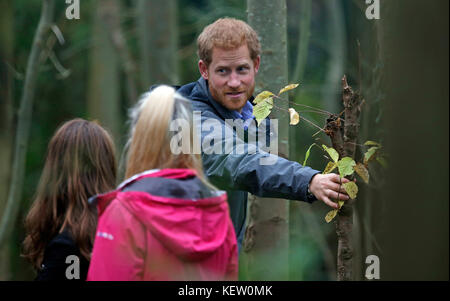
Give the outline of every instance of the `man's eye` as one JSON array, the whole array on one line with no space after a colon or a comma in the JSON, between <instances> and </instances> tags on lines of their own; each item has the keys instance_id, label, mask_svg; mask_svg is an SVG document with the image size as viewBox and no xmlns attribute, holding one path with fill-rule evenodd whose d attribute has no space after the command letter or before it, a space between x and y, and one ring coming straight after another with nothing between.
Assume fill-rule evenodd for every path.
<instances>
[{"instance_id":1,"label":"man's eye","mask_svg":"<svg viewBox=\"0 0 450 301\"><path fill-rule=\"evenodd\" d=\"M243 72L247 72L249 68L247 67L239 67L237 71L242 73Z\"/></svg>"},{"instance_id":2,"label":"man's eye","mask_svg":"<svg viewBox=\"0 0 450 301\"><path fill-rule=\"evenodd\" d=\"M220 68L222 69L218 69L217 72L221 74L222 74L226 73L226 69Z\"/></svg>"}]
</instances>

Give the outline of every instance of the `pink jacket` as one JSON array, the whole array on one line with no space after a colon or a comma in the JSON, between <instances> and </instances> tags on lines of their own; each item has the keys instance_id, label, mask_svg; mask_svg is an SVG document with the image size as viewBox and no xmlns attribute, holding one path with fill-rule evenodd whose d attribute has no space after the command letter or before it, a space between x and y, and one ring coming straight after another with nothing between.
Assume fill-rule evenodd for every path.
<instances>
[{"instance_id":1,"label":"pink jacket","mask_svg":"<svg viewBox=\"0 0 450 301\"><path fill-rule=\"evenodd\" d=\"M237 244L234 229L231 221L225 192L211 190L195 176L195 171L184 169L166 169L145 172L129 179L119 186L117 190L96 197L99 220L87 281L106 280L237 280L238 264Z\"/></svg>"}]
</instances>

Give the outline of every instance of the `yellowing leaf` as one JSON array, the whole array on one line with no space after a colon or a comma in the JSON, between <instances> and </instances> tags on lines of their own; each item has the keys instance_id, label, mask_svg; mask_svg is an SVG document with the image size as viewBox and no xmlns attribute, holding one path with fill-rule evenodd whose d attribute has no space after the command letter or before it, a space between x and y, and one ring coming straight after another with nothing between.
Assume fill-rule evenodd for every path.
<instances>
[{"instance_id":1,"label":"yellowing leaf","mask_svg":"<svg viewBox=\"0 0 450 301\"><path fill-rule=\"evenodd\" d=\"M338 211L339 210L335 209L327 213L326 217L325 215L325 221L328 223L332 221L330 220L333 220L336 215L337 215Z\"/></svg>"},{"instance_id":2,"label":"yellowing leaf","mask_svg":"<svg viewBox=\"0 0 450 301\"><path fill-rule=\"evenodd\" d=\"M344 204L344 201L340 200L338 201L339 207L340 210L341 208Z\"/></svg>"},{"instance_id":3,"label":"yellowing leaf","mask_svg":"<svg viewBox=\"0 0 450 301\"><path fill-rule=\"evenodd\" d=\"M260 93L259 93L253 101L254 104L258 104L262 101L268 98L269 98L274 95L272 92L268 91L264 91Z\"/></svg>"},{"instance_id":4,"label":"yellowing leaf","mask_svg":"<svg viewBox=\"0 0 450 301\"><path fill-rule=\"evenodd\" d=\"M364 156L364 165L366 165L367 167L368 162L374 159L374 156L377 151L380 148L375 146L368 149Z\"/></svg>"},{"instance_id":5,"label":"yellowing leaf","mask_svg":"<svg viewBox=\"0 0 450 301\"><path fill-rule=\"evenodd\" d=\"M341 177L342 178L349 175L352 175L354 172L353 166L357 165L356 164L356 163L352 158L348 157L345 157L343 158L337 162L339 173Z\"/></svg>"},{"instance_id":6,"label":"yellowing leaf","mask_svg":"<svg viewBox=\"0 0 450 301\"><path fill-rule=\"evenodd\" d=\"M311 148L316 144L313 143L308 149L305 155L305 159L303 163L303 166L305 166L310 154L310 152Z\"/></svg>"},{"instance_id":7,"label":"yellowing leaf","mask_svg":"<svg viewBox=\"0 0 450 301\"><path fill-rule=\"evenodd\" d=\"M326 152L330 155L331 159L335 162L337 162L339 158L339 155L337 151L333 148L328 148L327 146L323 145L322 146Z\"/></svg>"},{"instance_id":8,"label":"yellowing leaf","mask_svg":"<svg viewBox=\"0 0 450 301\"><path fill-rule=\"evenodd\" d=\"M351 181L352 182L348 182L344 184L342 184L342 185L347 193L351 199L355 199L357 195L358 191L358 188L355 182Z\"/></svg>"},{"instance_id":9,"label":"yellowing leaf","mask_svg":"<svg viewBox=\"0 0 450 301\"><path fill-rule=\"evenodd\" d=\"M290 84L286 86L283 89L279 90L281 91L277 94L280 95L285 92L296 88L300 85L298 84Z\"/></svg>"},{"instance_id":10,"label":"yellowing leaf","mask_svg":"<svg viewBox=\"0 0 450 301\"><path fill-rule=\"evenodd\" d=\"M294 110L296 109L290 108L289 107L290 119L290 125L295 125L299 123L299 114Z\"/></svg>"},{"instance_id":11,"label":"yellowing leaf","mask_svg":"<svg viewBox=\"0 0 450 301\"><path fill-rule=\"evenodd\" d=\"M373 141L368 140L370 141L367 141L363 144L366 146L375 146L380 147L382 146L378 143Z\"/></svg>"},{"instance_id":12,"label":"yellowing leaf","mask_svg":"<svg viewBox=\"0 0 450 301\"><path fill-rule=\"evenodd\" d=\"M271 110L273 107L273 98L271 97L263 101L262 101L253 107L253 114L255 117L258 125L270 114Z\"/></svg>"},{"instance_id":13,"label":"yellowing leaf","mask_svg":"<svg viewBox=\"0 0 450 301\"><path fill-rule=\"evenodd\" d=\"M327 174L334 170L337 166L337 164L333 162L328 162L328 163L323 172L323 174Z\"/></svg>"},{"instance_id":14,"label":"yellowing leaf","mask_svg":"<svg viewBox=\"0 0 450 301\"><path fill-rule=\"evenodd\" d=\"M369 173L365 166L363 164L359 163L357 163L353 168L358 175L363 179L366 184L370 183L369 182Z\"/></svg>"}]
</instances>

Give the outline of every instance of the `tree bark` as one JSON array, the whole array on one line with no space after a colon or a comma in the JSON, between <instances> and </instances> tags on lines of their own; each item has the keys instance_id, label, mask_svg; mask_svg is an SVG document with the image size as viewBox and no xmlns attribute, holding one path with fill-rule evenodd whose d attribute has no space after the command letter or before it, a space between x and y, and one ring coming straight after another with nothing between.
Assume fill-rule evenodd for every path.
<instances>
[{"instance_id":1,"label":"tree bark","mask_svg":"<svg viewBox=\"0 0 450 301\"><path fill-rule=\"evenodd\" d=\"M120 17L120 13L122 9L121 2L120 0L101 0L100 4L102 8L100 13L104 28L108 33L110 40L121 60L122 69L125 75L126 81L126 86L128 102L128 106L132 106L137 101L138 95L137 81L136 74L137 70L135 62L132 56L123 32L121 26Z\"/></svg>"},{"instance_id":2,"label":"tree bark","mask_svg":"<svg viewBox=\"0 0 450 301\"><path fill-rule=\"evenodd\" d=\"M430 1L410 0L397 1L381 1L381 22L381 51L384 55L382 87L385 94L385 119L386 139L384 143L389 159L386 190L384 194L387 209L383 219L383 236L380 242L384 252L380 258L381 280L393 280L414 281L418 280L449 281L449 275L449 90L449 1L441 0ZM410 22L412 16L421 16L414 22Z\"/></svg>"},{"instance_id":3,"label":"tree bark","mask_svg":"<svg viewBox=\"0 0 450 301\"><path fill-rule=\"evenodd\" d=\"M109 7L101 5L101 2L97 2L95 10L94 19L92 26L92 47L90 53L90 65L88 95L88 116L92 119L96 119L111 132L117 142L120 135L121 124L120 111L120 92L119 69L119 58L109 37L108 32L103 25L102 17L109 13Z\"/></svg>"},{"instance_id":4,"label":"tree bark","mask_svg":"<svg viewBox=\"0 0 450 301\"><path fill-rule=\"evenodd\" d=\"M328 37L327 46L328 56L327 73L323 90L323 98L329 112L339 112L341 107L337 101L340 89L339 77L343 74L346 55L346 47L347 41L345 26L344 15L341 1L324 1L327 18L327 31Z\"/></svg>"},{"instance_id":5,"label":"tree bark","mask_svg":"<svg viewBox=\"0 0 450 301\"><path fill-rule=\"evenodd\" d=\"M244 251L248 257L247 271L252 280L288 280L288 272L289 231L288 226L289 214L287 201L282 199L264 198L249 196L249 219L244 244ZM256 90L260 91L264 90L277 91L287 84L288 71L287 63L286 5L285 0L248 0L248 22L259 34L262 46L261 63L258 75ZM286 112L273 110L270 119L278 119L279 155L288 158L288 121L285 116ZM287 110L288 106L287 102L280 102L276 105Z\"/></svg>"},{"instance_id":6,"label":"tree bark","mask_svg":"<svg viewBox=\"0 0 450 301\"><path fill-rule=\"evenodd\" d=\"M10 235L20 207L23 185L27 147L32 118L33 100L39 68L42 62L40 58L43 51L46 38L49 34L54 15L54 0L43 0L42 6L41 16L28 60L24 85L18 116L18 126L16 134L11 184L10 185L8 199L5 210L3 214L0 226L0 248L6 243Z\"/></svg>"},{"instance_id":7,"label":"tree bark","mask_svg":"<svg viewBox=\"0 0 450 301\"><path fill-rule=\"evenodd\" d=\"M312 0L301 0L300 3L299 29L299 33L296 64L291 77L293 83L298 83L302 81L307 61L308 54L308 50L310 34L311 13L312 7Z\"/></svg>"},{"instance_id":8,"label":"tree bark","mask_svg":"<svg viewBox=\"0 0 450 301\"><path fill-rule=\"evenodd\" d=\"M8 188L10 184L11 174L11 164L13 145L13 73L9 66L13 66L13 39L13 0L0 2L0 146L0 166L2 167L0 170L0 216L3 215L8 195ZM0 250L0 281L9 280L11 276L10 263L9 257L11 252L11 246L6 242Z\"/></svg>"},{"instance_id":9,"label":"tree bark","mask_svg":"<svg viewBox=\"0 0 450 301\"><path fill-rule=\"evenodd\" d=\"M137 14L138 22L139 42L140 54L142 59L141 74L145 88L155 84L165 84L174 85L179 83L179 72L177 51L178 47L177 0L139 0Z\"/></svg>"},{"instance_id":10,"label":"tree bark","mask_svg":"<svg viewBox=\"0 0 450 301\"><path fill-rule=\"evenodd\" d=\"M354 158L358 136L360 108L361 102L359 94L354 92L347 82L346 75L342 79L343 98L342 98L345 110L345 123L337 116L331 116L327 121L326 130L332 141L333 147L338 151L340 158L345 157L349 157ZM338 238L337 278L340 281L346 281L353 280L353 242L352 238L353 216L353 201L348 201L342 206L336 219L336 231Z\"/></svg>"}]
</instances>

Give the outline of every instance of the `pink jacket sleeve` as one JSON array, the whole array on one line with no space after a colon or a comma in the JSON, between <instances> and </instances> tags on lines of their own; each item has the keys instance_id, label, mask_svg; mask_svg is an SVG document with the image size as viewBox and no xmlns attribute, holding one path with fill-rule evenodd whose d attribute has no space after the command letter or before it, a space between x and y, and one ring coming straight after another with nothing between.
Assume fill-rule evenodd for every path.
<instances>
[{"instance_id":1,"label":"pink jacket sleeve","mask_svg":"<svg viewBox=\"0 0 450 301\"><path fill-rule=\"evenodd\" d=\"M87 280L90 281L123 281L142 280L145 256L145 230L142 224L122 205L118 199L114 199L99 218L95 240Z\"/></svg>"}]
</instances>

